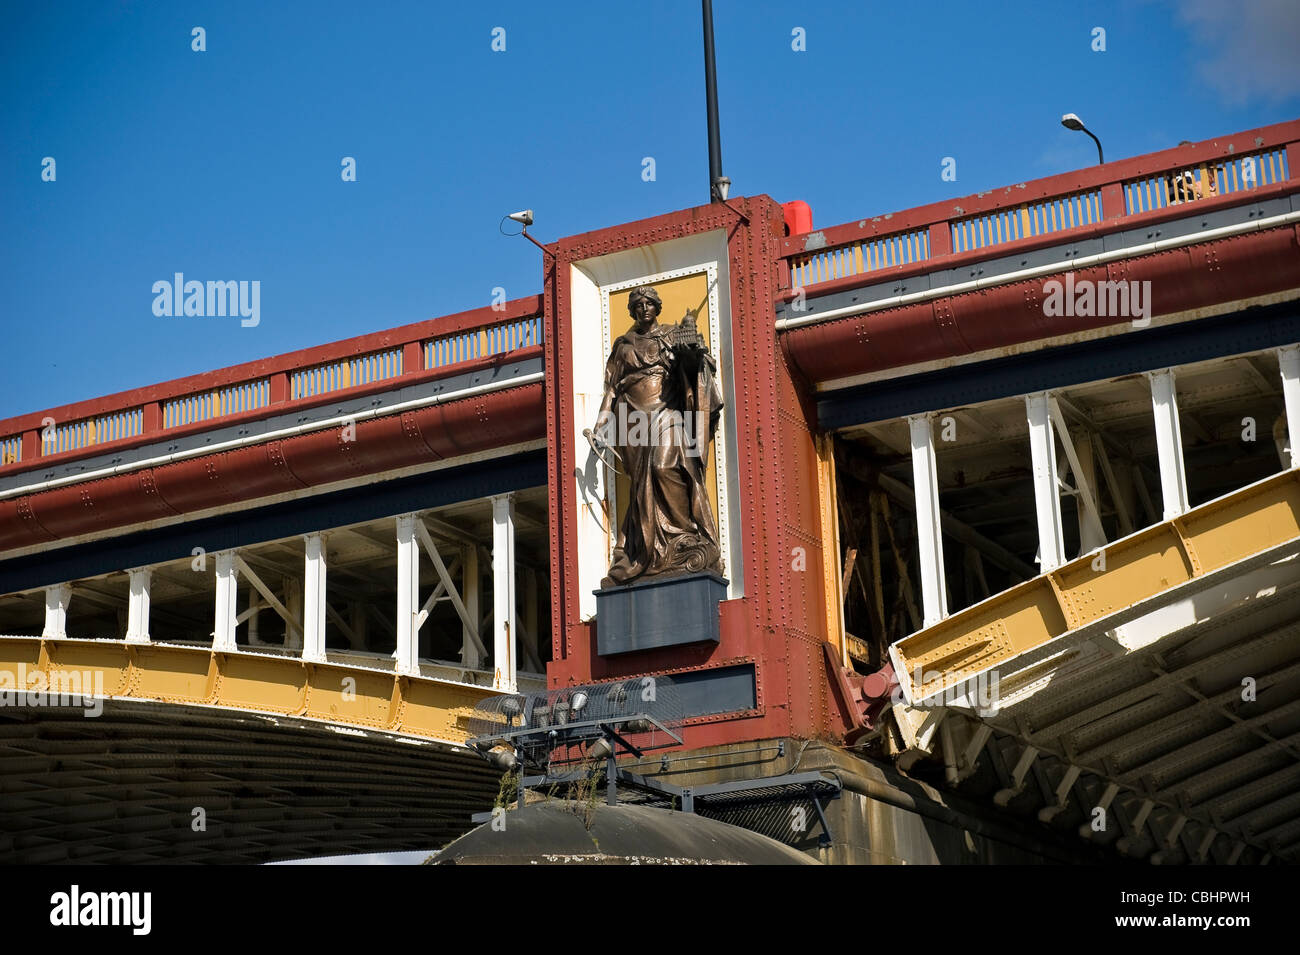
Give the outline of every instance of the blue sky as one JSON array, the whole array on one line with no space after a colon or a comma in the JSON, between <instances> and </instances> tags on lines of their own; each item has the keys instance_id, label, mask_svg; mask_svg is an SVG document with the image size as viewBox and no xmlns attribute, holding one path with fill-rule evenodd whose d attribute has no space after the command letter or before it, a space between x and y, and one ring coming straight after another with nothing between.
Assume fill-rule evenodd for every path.
<instances>
[{"instance_id":1,"label":"blue sky","mask_svg":"<svg viewBox=\"0 0 1300 955\"><path fill-rule=\"evenodd\" d=\"M9 355L0 383L0 418L488 304L498 285L512 298L541 290L540 253L498 232L501 215L526 206L536 210L535 235L545 240L699 204L708 197L699 4L693 1L536 3L134 3L6 3L0 19L0 290ZM1293 0L1149 2L821 3L715 0L724 167L737 193L807 200L820 227L1092 164L1092 141L1058 126L1062 112L1078 112L1117 158L1300 116L1300 5ZM155 317L152 284L178 272L190 279L260 281L260 324L249 329L233 318ZM940 162L957 159L957 182L940 180ZM357 160L357 182L339 177L344 156ZM1091 50L1093 27L1106 29L1106 52ZM206 29L206 52L190 49L195 26ZM56 181L40 179L46 156L56 159ZM494 27L505 28L505 52L491 50ZM795 27L805 30L806 51L790 48ZM655 159L655 181L642 180L644 157Z\"/></svg>"}]
</instances>

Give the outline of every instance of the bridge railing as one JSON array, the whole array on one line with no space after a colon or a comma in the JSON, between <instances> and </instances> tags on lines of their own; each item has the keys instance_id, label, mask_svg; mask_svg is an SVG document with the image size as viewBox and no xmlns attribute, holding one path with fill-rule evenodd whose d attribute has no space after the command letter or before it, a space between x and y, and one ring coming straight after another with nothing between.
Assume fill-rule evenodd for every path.
<instances>
[{"instance_id":1,"label":"bridge railing","mask_svg":"<svg viewBox=\"0 0 1300 955\"><path fill-rule=\"evenodd\" d=\"M973 259L1048 245L1079 231L1176 218L1188 202L1228 206L1290 190L1300 164L1300 124L1297 120L1109 163L957 199L787 237L780 252L788 267L786 299L817 289L817 294L942 268Z\"/></svg>"},{"instance_id":2,"label":"bridge railing","mask_svg":"<svg viewBox=\"0 0 1300 955\"><path fill-rule=\"evenodd\" d=\"M403 381L451 374L495 360L496 356L542 345L542 297L529 297L282 355L0 421L0 475L34 469L50 463L112 451L332 400L342 392L363 393L389 389Z\"/></svg>"}]
</instances>

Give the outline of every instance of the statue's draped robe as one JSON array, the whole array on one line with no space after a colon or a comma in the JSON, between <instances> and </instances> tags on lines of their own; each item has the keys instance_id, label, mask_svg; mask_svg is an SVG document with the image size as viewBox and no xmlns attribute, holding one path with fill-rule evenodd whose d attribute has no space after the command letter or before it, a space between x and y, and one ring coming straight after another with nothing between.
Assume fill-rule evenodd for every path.
<instances>
[{"instance_id":1,"label":"statue's draped robe","mask_svg":"<svg viewBox=\"0 0 1300 955\"><path fill-rule=\"evenodd\" d=\"M704 349L673 348L669 340L674 328L655 324L643 335L634 328L614 342L606 367L605 388L616 396L612 410L617 428L615 444L630 482L630 494L606 585L626 584L642 578L706 571L721 572L717 533L707 491L706 471L711 442L723 402L712 359Z\"/></svg>"}]
</instances>

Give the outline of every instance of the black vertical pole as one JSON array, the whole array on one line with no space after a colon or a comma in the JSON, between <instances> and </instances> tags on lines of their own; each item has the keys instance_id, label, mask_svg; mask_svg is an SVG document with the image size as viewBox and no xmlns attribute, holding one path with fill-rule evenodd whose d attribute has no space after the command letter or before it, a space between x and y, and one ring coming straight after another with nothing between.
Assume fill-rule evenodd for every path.
<instances>
[{"instance_id":1,"label":"black vertical pole","mask_svg":"<svg viewBox=\"0 0 1300 955\"><path fill-rule=\"evenodd\" d=\"M702 0L705 65L706 99L708 134L710 202L721 201L722 197L718 192L718 181L722 176L722 166L718 114L712 7L711 0Z\"/></svg>"}]
</instances>

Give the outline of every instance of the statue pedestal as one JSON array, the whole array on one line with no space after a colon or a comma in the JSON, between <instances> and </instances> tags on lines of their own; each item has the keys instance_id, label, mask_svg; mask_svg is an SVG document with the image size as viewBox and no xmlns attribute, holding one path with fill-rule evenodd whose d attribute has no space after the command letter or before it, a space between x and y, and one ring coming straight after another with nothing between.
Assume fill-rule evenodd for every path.
<instances>
[{"instance_id":1,"label":"statue pedestal","mask_svg":"<svg viewBox=\"0 0 1300 955\"><path fill-rule=\"evenodd\" d=\"M594 591L597 598L597 653L604 656L703 642L719 643L719 603L726 598L728 581L713 572L658 579Z\"/></svg>"}]
</instances>

